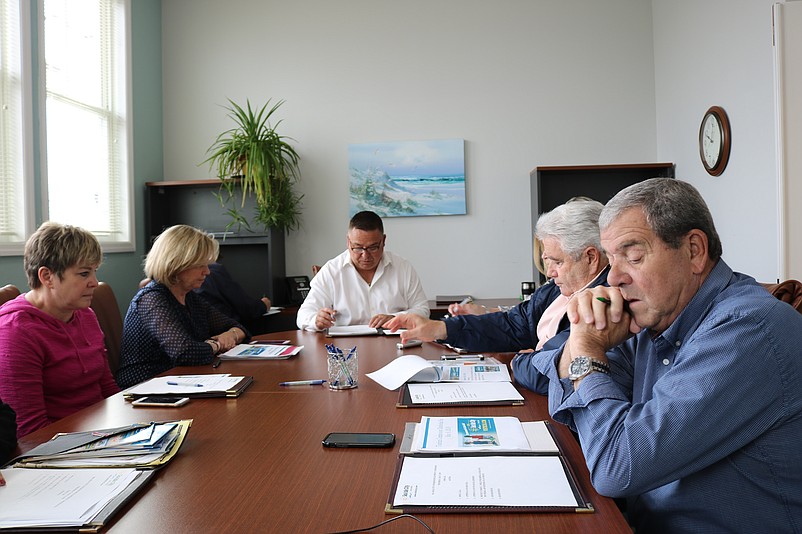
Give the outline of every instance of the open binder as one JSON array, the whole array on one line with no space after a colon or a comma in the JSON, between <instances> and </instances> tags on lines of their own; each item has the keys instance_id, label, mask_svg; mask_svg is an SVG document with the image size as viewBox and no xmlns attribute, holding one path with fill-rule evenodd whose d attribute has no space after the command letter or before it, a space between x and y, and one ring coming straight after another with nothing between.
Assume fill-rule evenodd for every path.
<instances>
[{"instance_id":1,"label":"open binder","mask_svg":"<svg viewBox=\"0 0 802 534\"><path fill-rule=\"evenodd\" d=\"M418 423L407 423L385 511L389 514L409 513L550 512L590 513L595 509L576 481L576 477L570 465L563 456L550 424L540 421L523 424L532 449L503 452L410 452L410 445ZM544 430L552 439L544 439ZM432 485L432 480L438 480L438 484Z\"/></svg>"}]
</instances>

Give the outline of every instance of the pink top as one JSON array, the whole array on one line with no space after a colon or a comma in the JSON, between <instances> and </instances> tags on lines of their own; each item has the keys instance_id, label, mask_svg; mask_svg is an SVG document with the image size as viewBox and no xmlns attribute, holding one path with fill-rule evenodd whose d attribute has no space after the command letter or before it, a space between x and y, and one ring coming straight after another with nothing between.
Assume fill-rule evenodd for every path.
<instances>
[{"instance_id":1,"label":"pink top","mask_svg":"<svg viewBox=\"0 0 802 534\"><path fill-rule=\"evenodd\" d=\"M551 338L555 336L559 328L559 324L565 315L570 298L560 294L546 309L542 314L537 326L537 332L538 342L536 346L536 350L541 350L544 344Z\"/></svg>"},{"instance_id":2,"label":"pink top","mask_svg":"<svg viewBox=\"0 0 802 534\"><path fill-rule=\"evenodd\" d=\"M48 424L93 404L119 391L109 369L104 342L104 336L93 310L88 308L75 311L71 320L66 323L42 311L28 302L23 294L0 307L0 398L17 413L17 436L21 437Z\"/></svg>"}]
</instances>

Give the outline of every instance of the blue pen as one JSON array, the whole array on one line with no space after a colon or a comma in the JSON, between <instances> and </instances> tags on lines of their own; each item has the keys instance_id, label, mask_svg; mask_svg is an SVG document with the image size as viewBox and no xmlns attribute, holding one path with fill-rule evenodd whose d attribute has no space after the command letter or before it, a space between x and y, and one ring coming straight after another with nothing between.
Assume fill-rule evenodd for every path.
<instances>
[{"instance_id":1,"label":"blue pen","mask_svg":"<svg viewBox=\"0 0 802 534\"><path fill-rule=\"evenodd\" d=\"M197 383L185 382L167 381L167 385L177 386L196 387L204 387L204 384Z\"/></svg>"},{"instance_id":2,"label":"blue pen","mask_svg":"<svg viewBox=\"0 0 802 534\"><path fill-rule=\"evenodd\" d=\"M316 379L314 380L308 380L292 381L282 382L278 384L281 386L288 386L311 385L322 385L327 381L323 379Z\"/></svg>"}]
</instances>

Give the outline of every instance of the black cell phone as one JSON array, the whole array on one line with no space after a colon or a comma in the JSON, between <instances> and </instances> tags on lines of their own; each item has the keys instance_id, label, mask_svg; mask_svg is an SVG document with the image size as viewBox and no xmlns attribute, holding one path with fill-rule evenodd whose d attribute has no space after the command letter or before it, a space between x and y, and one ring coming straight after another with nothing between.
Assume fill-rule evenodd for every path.
<instances>
[{"instance_id":1,"label":"black cell phone","mask_svg":"<svg viewBox=\"0 0 802 534\"><path fill-rule=\"evenodd\" d=\"M322 441L323 446L340 448L351 447L392 447L395 442L395 435L391 433L349 433L331 432Z\"/></svg>"},{"instance_id":2,"label":"black cell phone","mask_svg":"<svg viewBox=\"0 0 802 534\"><path fill-rule=\"evenodd\" d=\"M188 403L190 399L186 397L162 396L150 396L148 397L143 397L133 401L132 403L133 407L146 406L178 407Z\"/></svg>"}]
</instances>

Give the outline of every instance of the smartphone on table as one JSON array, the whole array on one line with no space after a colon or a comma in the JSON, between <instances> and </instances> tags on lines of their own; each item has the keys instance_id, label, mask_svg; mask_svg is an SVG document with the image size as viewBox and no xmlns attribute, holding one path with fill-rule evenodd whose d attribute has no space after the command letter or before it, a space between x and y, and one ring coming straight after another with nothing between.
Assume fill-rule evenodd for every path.
<instances>
[{"instance_id":1,"label":"smartphone on table","mask_svg":"<svg viewBox=\"0 0 802 534\"><path fill-rule=\"evenodd\" d=\"M188 403L190 399L187 397L163 396L147 396L135 400L131 403L135 407L149 406L172 407L178 407Z\"/></svg>"},{"instance_id":2,"label":"smartphone on table","mask_svg":"<svg viewBox=\"0 0 802 534\"><path fill-rule=\"evenodd\" d=\"M375 448L392 447L395 442L395 435L391 433L348 433L334 432L329 434L321 441L324 447L344 448L349 447L360 447Z\"/></svg>"}]
</instances>

